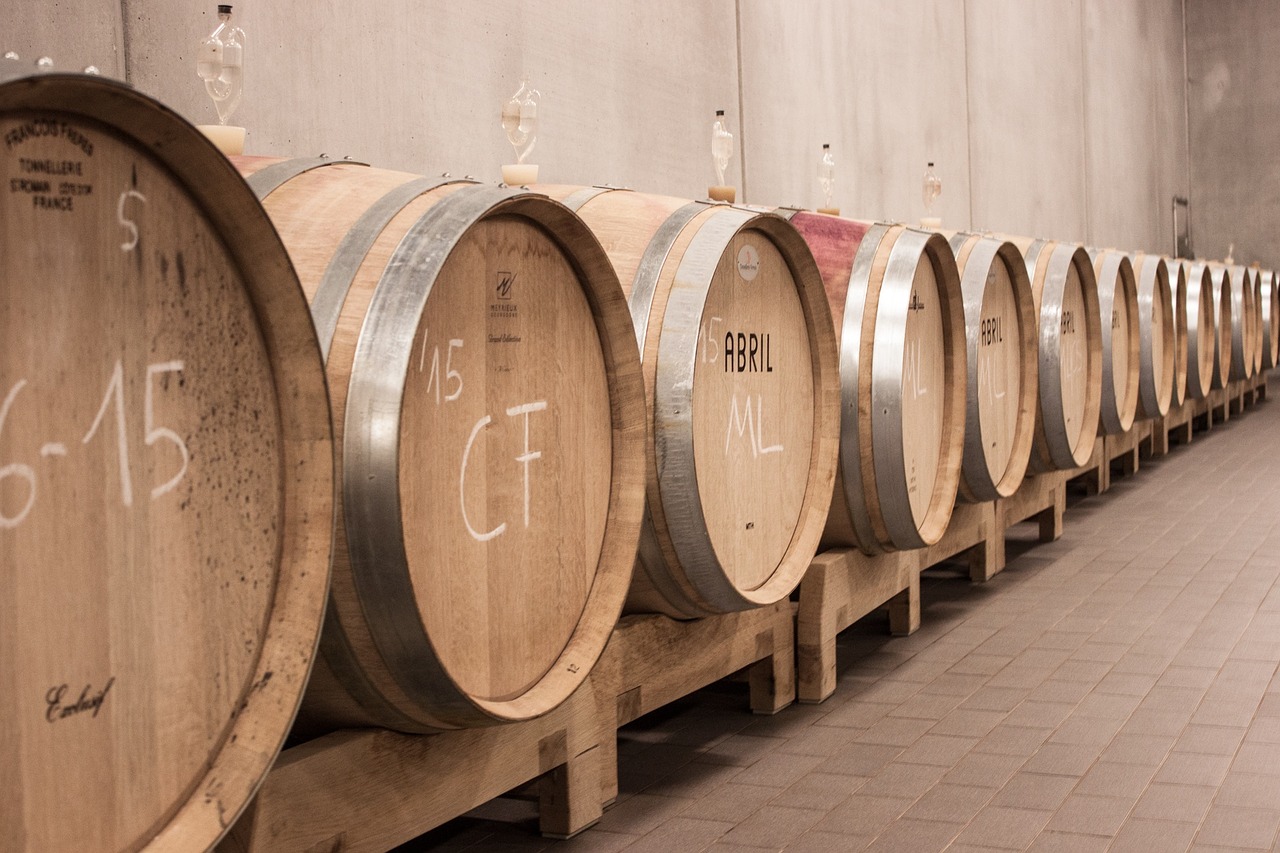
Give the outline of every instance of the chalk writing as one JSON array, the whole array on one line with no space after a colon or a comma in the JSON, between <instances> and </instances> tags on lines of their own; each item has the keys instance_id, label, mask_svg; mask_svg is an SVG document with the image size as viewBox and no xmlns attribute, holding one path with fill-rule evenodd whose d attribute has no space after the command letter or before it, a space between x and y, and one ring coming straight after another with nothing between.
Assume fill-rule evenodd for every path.
<instances>
[{"instance_id":1,"label":"chalk writing","mask_svg":"<svg viewBox=\"0 0 1280 853\"><path fill-rule=\"evenodd\" d=\"M751 396L745 394L745 404L740 406L738 396L735 392L731 399L724 448L725 455L729 454L731 443L735 433L739 439L746 437L753 457L781 452L784 448L782 444L766 445L764 441L764 409L761 395L757 394L753 403Z\"/></svg>"}]
</instances>

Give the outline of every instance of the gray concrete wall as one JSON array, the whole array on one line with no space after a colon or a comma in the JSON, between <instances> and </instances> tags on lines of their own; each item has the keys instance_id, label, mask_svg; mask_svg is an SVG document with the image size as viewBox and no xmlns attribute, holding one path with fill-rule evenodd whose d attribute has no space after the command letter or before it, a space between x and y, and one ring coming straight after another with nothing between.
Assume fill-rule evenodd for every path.
<instances>
[{"instance_id":1,"label":"gray concrete wall","mask_svg":"<svg viewBox=\"0 0 1280 853\"><path fill-rule=\"evenodd\" d=\"M1280 267L1280 244L1276 232L1276 213L1280 200L1280 65L1275 56L1280 37L1280 5L1271 0L1186 0L1189 123L1192 167L1193 239L1198 255L1223 258L1233 242L1236 262L1259 262L1268 268Z\"/></svg>"},{"instance_id":2,"label":"gray concrete wall","mask_svg":"<svg viewBox=\"0 0 1280 853\"><path fill-rule=\"evenodd\" d=\"M526 72L544 95L541 136L533 158L552 182L622 184L657 192L700 197L712 178L707 129L714 109L724 108L740 142L731 175L750 203L817 205L821 199L814 171L822 142L832 143L840 169L835 201L850 216L916 221L921 215L920 182L926 160L934 160L945 185L940 210L944 225L1062 237L1102 245L1170 251L1170 196L1188 192L1181 0L900 0L648 0L644 3L507 0L372 0L366 3L242 1L236 12L250 36L246 100L237 119L248 127L251 154L354 156L386 167L492 177L511 154L498 123L499 105ZM214 4L205 0L17 0L10 43L26 56L48 51L66 68L93 62L167 102L196 122L211 122L215 115L194 74L192 50L198 38L212 28ZM1193 118L1197 146L1217 150L1226 112L1244 113L1280 89L1251 79L1219 100L1213 121ZM1212 27L1211 8L1255 9L1235 16L1241 29L1256 26L1266 0L1188 0L1194 27ZM1213 238L1206 217L1230 195L1201 179L1196 186L1197 240ZM1249 61L1250 71L1227 66L1237 79L1261 72L1263 62ZM1237 50L1228 61L1245 64L1249 54Z\"/></svg>"}]
</instances>

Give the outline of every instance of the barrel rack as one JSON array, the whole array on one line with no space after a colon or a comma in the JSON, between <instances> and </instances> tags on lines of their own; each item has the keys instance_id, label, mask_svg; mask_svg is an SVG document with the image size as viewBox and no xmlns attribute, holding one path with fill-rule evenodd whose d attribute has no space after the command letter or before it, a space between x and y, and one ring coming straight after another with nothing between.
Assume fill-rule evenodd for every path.
<instances>
[{"instance_id":1,"label":"barrel rack","mask_svg":"<svg viewBox=\"0 0 1280 853\"><path fill-rule=\"evenodd\" d=\"M1013 496L993 502L957 505L946 535L931 548L869 556L852 549L829 550L815 556L797 592L798 601L681 622L659 615L623 616L590 677L566 703L543 717L526 722L423 736L376 730L340 731L283 751L250 807L217 849L223 853L276 850L379 851L406 842L513 790L536 790L541 832L550 837L568 838L592 826L618 795L617 731L621 726L718 680L745 672L752 712L772 715L795 701L820 703L836 689L836 635L878 608L887 608L891 634L910 634L920 626L920 572L948 560L964 559L973 581L987 581L1005 567L1005 538L1010 527L1027 519L1038 522L1040 542L1054 541L1062 535L1067 485L1075 479L1106 492L1115 465L1124 476L1138 471L1139 459L1156 457L1266 398L1266 375L1260 374L1170 409L1164 418L1138 422L1128 434L1098 440L1092 460L1080 469L1029 476Z\"/></svg>"},{"instance_id":2,"label":"barrel rack","mask_svg":"<svg viewBox=\"0 0 1280 853\"><path fill-rule=\"evenodd\" d=\"M967 562L972 581L987 581L1005 568L1005 537L1010 527L1029 518L1039 521L1041 541L1054 541L1062 535L1066 475L1056 472L1026 478L1015 495L987 503L958 503L943 539L927 549L867 555L855 549L830 550L816 556L800 585L796 632L798 699L804 703L820 703L834 692L836 681L836 635L881 606L888 607L891 634L912 634L920 625L920 572L959 556Z\"/></svg>"}]
</instances>

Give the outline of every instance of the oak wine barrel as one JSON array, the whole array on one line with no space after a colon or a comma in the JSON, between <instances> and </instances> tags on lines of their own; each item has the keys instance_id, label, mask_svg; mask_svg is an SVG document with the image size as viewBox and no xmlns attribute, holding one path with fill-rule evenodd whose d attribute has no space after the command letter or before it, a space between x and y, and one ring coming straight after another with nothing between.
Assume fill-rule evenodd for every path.
<instances>
[{"instance_id":1,"label":"oak wine barrel","mask_svg":"<svg viewBox=\"0 0 1280 853\"><path fill-rule=\"evenodd\" d=\"M1274 271L1262 270L1260 277L1260 297L1259 301L1262 317L1262 369L1269 370L1280 365L1280 286L1280 281Z\"/></svg>"},{"instance_id":2,"label":"oak wine barrel","mask_svg":"<svg viewBox=\"0 0 1280 853\"><path fill-rule=\"evenodd\" d=\"M1254 276L1248 267L1236 265L1231 267L1230 289L1232 305L1230 336L1231 359L1229 373L1229 379L1237 381L1249 379L1254 375L1255 353L1255 295Z\"/></svg>"},{"instance_id":3,"label":"oak wine barrel","mask_svg":"<svg viewBox=\"0 0 1280 853\"><path fill-rule=\"evenodd\" d=\"M988 501L1014 494L1026 474L1035 433L1039 331L1033 295L1022 255L1011 242L976 234L958 233L949 239L960 271L966 331L967 386L962 492L971 501Z\"/></svg>"},{"instance_id":4,"label":"oak wine barrel","mask_svg":"<svg viewBox=\"0 0 1280 853\"><path fill-rule=\"evenodd\" d=\"M82 75L45 74L0 84L0 169L7 192L0 197L0 550L0 718L0 849L10 851L89 850L203 850L212 847L250 800L285 740L302 695L321 628L330 567L335 465L323 366L301 288L272 225L231 165L201 134L175 113L124 84Z\"/></svg>"},{"instance_id":5,"label":"oak wine barrel","mask_svg":"<svg viewBox=\"0 0 1280 853\"><path fill-rule=\"evenodd\" d=\"M1110 249L1090 249L1090 254L1093 261L1102 323L1102 353L1103 359L1102 400L1099 430L1102 434L1116 435L1127 433L1137 417L1140 367L1140 329L1136 282L1133 265L1126 254Z\"/></svg>"},{"instance_id":6,"label":"oak wine barrel","mask_svg":"<svg viewBox=\"0 0 1280 853\"><path fill-rule=\"evenodd\" d=\"M1263 294L1262 271L1255 265L1248 270L1252 284L1251 288L1252 292L1252 369L1254 377L1263 370L1264 354L1266 347L1263 324Z\"/></svg>"},{"instance_id":7,"label":"oak wine barrel","mask_svg":"<svg viewBox=\"0 0 1280 853\"><path fill-rule=\"evenodd\" d=\"M1139 410L1144 419L1159 418L1167 414L1174 395L1175 373L1175 358L1177 351L1175 315L1169 268L1164 257L1147 254L1136 254L1131 259L1137 287L1137 312L1140 340L1139 371Z\"/></svg>"},{"instance_id":8,"label":"oak wine barrel","mask_svg":"<svg viewBox=\"0 0 1280 853\"><path fill-rule=\"evenodd\" d=\"M1232 330L1234 325L1233 318L1237 312L1234 306L1233 271L1223 264L1211 263L1209 267L1211 273L1215 308L1214 367L1212 389L1225 389L1233 370Z\"/></svg>"},{"instance_id":9,"label":"oak wine barrel","mask_svg":"<svg viewBox=\"0 0 1280 853\"><path fill-rule=\"evenodd\" d=\"M1263 370L1265 342L1263 324L1263 287L1261 270L1255 266L1250 269L1253 295L1253 342L1252 355L1253 372L1255 376Z\"/></svg>"},{"instance_id":10,"label":"oak wine barrel","mask_svg":"<svg viewBox=\"0 0 1280 853\"><path fill-rule=\"evenodd\" d=\"M961 474L965 428L966 372L963 297L953 252L943 236L898 225L855 221L801 210L790 218L812 249L822 275L840 341L841 430L839 479L823 539L825 545L858 547L868 553L925 547L939 541L951 519Z\"/></svg>"},{"instance_id":11,"label":"oak wine barrel","mask_svg":"<svg viewBox=\"0 0 1280 853\"><path fill-rule=\"evenodd\" d=\"M1075 469L1085 464L1092 455L1098 431L1102 376L1101 333L1097 291L1092 263L1084 249L1077 244L1017 237L1008 237L1023 253L1034 297L1039 329L1039 378L1036 434L1029 469L1036 472Z\"/></svg>"},{"instance_id":12,"label":"oak wine barrel","mask_svg":"<svg viewBox=\"0 0 1280 853\"><path fill-rule=\"evenodd\" d=\"M1218 308L1210 265L1203 261L1185 261L1187 272L1187 325L1187 396L1194 400L1203 400L1214 387L1217 331L1216 317Z\"/></svg>"},{"instance_id":13,"label":"oak wine barrel","mask_svg":"<svg viewBox=\"0 0 1280 853\"><path fill-rule=\"evenodd\" d=\"M625 300L609 260L592 234L568 209L540 194L324 160L275 160L245 157L234 160L266 207L297 267L325 352L340 457L340 505L333 583L320 657L299 718L302 732L365 724L418 733L528 719L554 709L580 685L604 648L625 598L643 510L644 404L638 357Z\"/></svg>"},{"instance_id":14,"label":"oak wine barrel","mask_svg":"<svg viewBox=\"0 0 1280 853\"><path fill-rule=\"evenodd\" d=\"M1187 290L1187 278L1190 267L1190 261L1165 257L1164 259L1169 276L1170 289L1173 300L1173 386L1171 398L1171 406L1182 406L1187 396L1189 353L1189 348L1187 339L1188 325Z\"/></svg>"},{"instance_id":15,"label":"oak wine barrel","mask_svg":"<svg viewBox=\"0 0 1280 853\"><path fill-rule=\"evenodd\" d=\"M839 380L835 335L817 267L795 228L776 215L730 206L607 188L538 185L578 213L603 244L628 295L651 417L646 518L626 610L689 618L750 609L784 600L800 581L817 548L833 488L839 436Z\"/></svg>"}]
</instances>

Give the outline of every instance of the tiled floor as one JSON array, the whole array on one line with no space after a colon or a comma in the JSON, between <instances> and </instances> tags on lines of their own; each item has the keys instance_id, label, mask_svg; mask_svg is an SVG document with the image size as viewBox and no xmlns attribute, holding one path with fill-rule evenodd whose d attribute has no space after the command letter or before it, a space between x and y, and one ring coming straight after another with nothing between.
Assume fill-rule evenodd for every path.
<instances>
[{"instance_id":1,"label":"tiled floor","mask_svg":"<svg viewBox=\"0 0 1280 853\"><path fill-rule=\"evenodd\" d=\"M972 585L961 572L936 569L924 574L921 629L909 638L890 638L883 618L868 618L841 636L839 689L823 705L790 707L772 718L747 713L744 684L722 683L638 721L620 733L621 796L596 827L569 842L544 841L526 805L486 807L488 819L464 817L405 849L598 851L831 851L1118 850L1276 850L1280 808L1280 403L1269 401L1154 462L1101 497L1072 499L1062 541L1033 547L1031 525L1015 528L1008 569L986 585Z\"/></svg>"}]
</instances>

